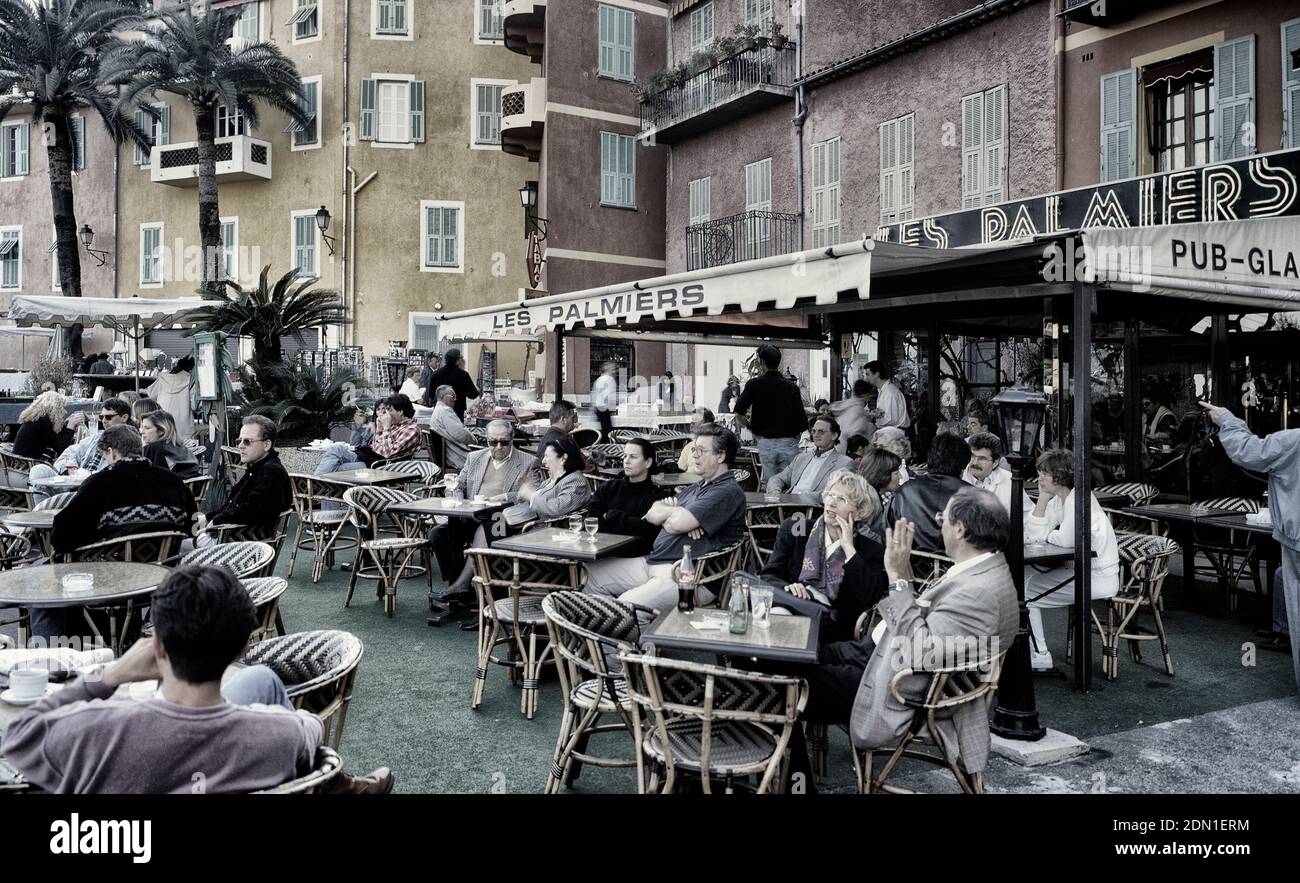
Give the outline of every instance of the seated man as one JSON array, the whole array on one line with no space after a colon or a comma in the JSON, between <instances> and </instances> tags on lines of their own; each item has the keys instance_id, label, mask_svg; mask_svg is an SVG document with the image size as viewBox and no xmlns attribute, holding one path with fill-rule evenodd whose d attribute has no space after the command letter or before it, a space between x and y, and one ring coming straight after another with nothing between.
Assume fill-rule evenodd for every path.
<instances>
[{"instance_id":1,"label":"seated man","mask_svg":"<svg viewBox=\"0 0 1300 883\"><path fill-rule=\"evenodd\" d=\"M837 450L840 434L838 422L828 415L821 415L809 422L809 431L814 447L797 455L785 469L768 479L766 488L769 493L820 494L829 476L839 469L851 469L853 464L851 459Z\"/></svg>"},{"instance_id":2,"label":"seated man","mask_svg":"<svg viewBox=\"0 0 1300 883\"><path fill-rule=\"evenodd\" d=\"M430 422L430 429L443 439L444 461L442 465L444 469L458 470L463 468L470 450L470 446L476 444L474 437L457 415L453 407L457 396L455 389L448 385L442 385L435 391L436 403Z\"/></svg>"},{"instance_id":3,"label":"seated man","mask_svg":"<svg viewBox=\"0 0 1300 883\"><path fill-rule=\"evenodd\" d=\"M972 452L970 462L962 476L965 482L992 492L1010 513L1013 477L1009 469L1004 466L1002 442L996 435L986 432L980 432L972 435L966 440ZM1022 499L1025 512L1029 511L1033 504L1026 494Z\"/></svg>"},{"instance_id":4,"label":"seated man","mask_svg":"<svg viewBox=\"0 0 1300 883\"><path fill-rule=\"evenodd\" d=\"M335 443L329 447L315 470L316 475L327 475L348 467L356 468L357 464L368 467L380 460L394 460L409 459L422 442L419 425L414 421L415 409L406 395L396 394L382 401L376 418L374 434L370 444L353 449L345 443Z\"/></svg>"},{"instance_id":5,"label":"seated man","mask_svg":"<svg viewBox=\"0 0 1300 883\"><path fill-rule=\"evenodd\" d=\"M75 474L81 471L96 472L105 465L98 443L100 433L104 430L117 425L131 425L131 409L122 398L110 398L101 404L98 416L98 429L90 432L79 442L68 446L52 465L38 464L33 467L30 474L31 479L47 478L58 475ZM68 419L68 426L75 429L85 422L85 412L79 412Z\"/></svg>"},{"instance_id":6,"label":"seated man","mask_svg":"<svg viewBox=\"0 0 1300 883\"><path fill-rule=\"evenodd\" d=\"M87 478L70 501L54 517L51 544L56 553L66 553L84 545L127 535L159 531L178 531L189 534L196 508L193 496L182 480L170 471L153 465L142 454L143 444L139 432L131 425L115 425L96 436L105 468Z\"/></svg>"},{"instance_id":7,"label":"seated man","mask_svg":"<svg viewBox=\"0 0 1300 883\"><path fill-rule=\"evenodd\" d=\"M677 501L663 500L653 503L644 517L645 521L662 528L646 558L609 558L589 564L586 591L618 597L628 602L663 611L676 602L677 589L672 577L672 566L681 559L685 547L690 545L693 559L717 551L738 542L744 534L745 493L731 473L739 448L738 438L731 431L716 424L705 424L696 431L693 471L701 475L703 480L681 489ZM713 598L701 596L704 603L710 603Z\"/></svg>"},{"instance_id":8,"label":"seated man","mask_svg":"<svg viewBox=\"0 0 1300 883\"><path fill-rule=\"evenodd\" d=\"M577 427L579 420L576 407L571 401L560 399L552 404L549 410L551 425L538 442L536 456L541 457L547 444L557 441L563 445L566 454L576 454L582 463L582 470L586 470L586 461L571 435Z\"/></svg>"},{"instance_id":9,"label":"seated man","mask_svg":"<svg viewBox=\"0 0 1300 883\"><path fill-rule=\"evenodd\" d=\"M1009 518L992 493L965 486L952 496L942 514L943 551L956 563L918 602L911 585L914 580L909 559L915 526L902 520L887 532L884 562L891 590L876 608L883 619L858 641L835 642L820 649L818 665L795 667L795 673L808 679L809 693L802 719L810 723L849 724L852 741L859 750L892 748L913 721L913 710L893 701L888 686L901 667L922 669L971 660L954 657L974 646L981 662L1011 648L1019 623L1017 595L1003 553L1008 540ZM958 730L948 744L976 745L976 751L963 753L962 763L969 772L982 771L989 743L987 718L982 704L976 714L965 714L953 721ZM796 727L791 744L791 771L802 773L811 791L812 775L801 728ZM904 696L921 697L929 679L918 674L903 684Z\"/></svg>"},{"instance_id":10,"label":"seated man","mask_svg":"<svg viewBox=\"0 0 1300 883\"><path fill-rule=\"evenodd\" d=\"M3 739L6 759L38 788L55 793L240 793L270 788L305 774L312 766L323 736L322 722L310 712L293 710L280 680L264 666L247 667L222 684L226 669L243 655L256 622L253 605L244 586L225 568L181 566L171 572L151 598L155 635L140 640L97 677L83 677L34 704L11 723ZM337 789L357 793L384 793L392 789L392 774L383 767L363 780L341 775ZM159 695L149 699L106 702L121 685L160 679Z\"/></svg>"},{"instance_id":11,"label":"seated man","mask_svg":"<svg viewBox=\"0 0 1300 883\"><path fill-rule=\"evenodd\" d=\"M479 497L496 502L516 503L522 482L538 468L537 458L523 451L516 450L513 444L513 428L509 421L499 419L491 421L487 428L488 449L471 451L454 489L447 492L447 497L454 499L472 499ZM463 573L466 561L464 551L480 524L477 519L449 518L447 523L434 526L429 537L444 580L451 583ZM472 596L465 585L456 592L442 595L444 601L467 602Z\"/></svg>"},{"instance_id":12,"label":"seated man","mask_svg":"<svg viewBox=\"0 0 1300 883\"><path fill-rule=\"evenodd\" d=\"M223 507L205 513L200 525L255 525L262 536L273 537L280 514L292 507L292 487L288 474L274 449L277 430L272 420L260 415L251 415L243 419L238 441L240 460L246 470L244 476L233 487ZM200 534L198 540L200 547L216 541L210 534Z\"/></svg>"},{"instance_id":13,"label":"seated man","mask_svg":"<svg viewBox=\"0 0 1300 883\"><path fill-rule=\"evenodd\" d=\"M936 522L936 513L942 512L953 494L965 486L961 476L971 460L970 448L960 436L950 432L939 432L932 441L928 453L926 473L915 477L900 486L891 500L887 517L888 525L902 519L914 522L918 550L942 554L944 546L940 527Z\"/></svg>"},{"instance_id":14,"label":"seated man","mask_svg":"<svg viewBox=\"0 0 1300 883\"><path fill-rule=\"evenodd\" d=\"M693 434L701 426L706 423L713 423L715 419L713 412L702 406L698 406L692 413L688 433ZM678 472L690 472L693 464L693 441L686 444L680 453L675 465Z\"/></svg>"},{"instance_id":15,"label":"seated man","mask_svg":"<svg viewBox=\"0 0 1300 883\"><path fill-rule=\"evenodd\" d=\"M1075 548L1074 456L1067 450L1056 449L1044 452L1038 459L1039 497L1032 510L1024 515L1025 543L1044 542L1069 549ZM1073 605L1075 600L1073 581L1075 570L1073 561L1045 570L1026 566L1024 594L1028 607L1032 635L1031 664L1035 670L1048 670L1054 666L1046 641L1042 621L1042 609ZM1114 597L1120 589L1119 553L1114 529L1096 497L1090 493L1090 547L1093 553L1090 586L1091 600Z\"/></svg>"}]
</instances>

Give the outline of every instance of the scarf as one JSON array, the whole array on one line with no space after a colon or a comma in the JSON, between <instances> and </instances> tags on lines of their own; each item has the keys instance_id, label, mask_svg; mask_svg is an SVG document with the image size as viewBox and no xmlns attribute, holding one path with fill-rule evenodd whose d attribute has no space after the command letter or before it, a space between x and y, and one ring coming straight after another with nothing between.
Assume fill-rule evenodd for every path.
<instances>
[{"instance_id":1,"label":"scarf","mask_svg":"<svg viewBox=\"0 0 1300 883\"><path fill-rule=\"evenodd\" d=\"M825 553L825 527L824 516L816 519L809 533L799 576L799 582L817 589L834 603L844 576L845 554L841 546L837 546L828 557ZM878 534L866 524L860 522L855 525L855 537L879 542Z\"/></svg>"}]
</instances>

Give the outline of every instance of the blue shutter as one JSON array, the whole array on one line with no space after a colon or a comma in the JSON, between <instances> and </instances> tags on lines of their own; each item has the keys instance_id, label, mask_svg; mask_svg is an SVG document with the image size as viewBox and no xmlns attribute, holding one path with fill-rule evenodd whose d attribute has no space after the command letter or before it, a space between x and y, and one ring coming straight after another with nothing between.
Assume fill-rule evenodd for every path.
<instances>
[{"instance_id":1,"label":"blue shutter","mask_svg":"<svg viewBox=\"0 0 1300 883\"><path fill-rule=\"evenodd\" d=\"M375 111L377 84L374 79L365 79L362 81L361 96L360 129L358 136L360 140L375 140L376 115Z\"/></svg>"},{"instance_id":2,"label":"blue shutter","mask_svg":"<svg viewBox=\"0 0 1300 883\"><path fill-rule=\"evenodd\" d=\"M1255 154L1256 137L1254 107L1255 80L1254 61L1254 34L1245 37L1217 44L1214 48L1215 67L1214 82L1216 96L1215 105L1215 137L1216 159L1220 162Z\"/></svg>"},{"instance_id":3,"label":"blue shutter","mask_svg":"<svg viewBox=\"0 0 1300 883\"><path fill-rule=\"evenodd\" d=\"M1100 78L1100 182L1105 183L1136 176L1136 70L1131 68L1104 75Z\"/></svg>"},{"instance_id":4,"label":"blue shutter","mask_svg":"<svg viewBox=\"0 0 1300 883\"><path fill-rule=\"evenodd\" d=\"M423 143L425 139L424 112L424 81L417 80L411 83L409 92L410 100L410 140L415 143Z\"/></svg>"},{"instance_id":5,"label":"blue shutter","mask_svg":"<svg viewBox=\"0 0 1300 883\"><path fill-rule=\"evenodd\" d=\"M1292 61L1295 52L1300 52L1300 18L1281 23L1282 63L1283 135L1282 148L1287 149L1300 147L1300 63L1293 67Z\"/></svg>"}]
</instances>

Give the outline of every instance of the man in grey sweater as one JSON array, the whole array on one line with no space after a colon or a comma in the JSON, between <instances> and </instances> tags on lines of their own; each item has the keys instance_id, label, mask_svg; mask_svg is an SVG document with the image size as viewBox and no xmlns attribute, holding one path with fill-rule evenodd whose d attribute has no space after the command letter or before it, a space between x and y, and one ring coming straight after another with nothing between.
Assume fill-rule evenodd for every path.
<instances>
[{"instance_id":1,"label":"man in grey sweater","mask_svg":"<svg viewBox=\"0 0 1300 883\"><path fill-rule=\"evenodd\" d=\"M1224 408L1200 402L1219 427L1219 439L1228 457L1242 468L1268 473L1269 510L1272 527L1272 536L1281 546L1281 572L1287 622L1293 634L1300 619L1300 428L1275 432L1262 439L1252 433L1243 420ZM1292 638L1291 645L1297 688L1300 689L1300 642Z\"/></svg>"},{"instance_id":2,"label":"man in grey sweater","mask_svg":"<svg viewBox=\"0 0 1300 883\"><path fill-rule=\"evenodd\" d=\"M184 566L173 570L160 586L150 603L156 635L141 640L97 677L84 677L44 698L11 723L0 746L8 761L36 786L54 793L242 793L274 787L310 771L323 736L322 722L310 712L293 710L278 677L263 665L246 668L222 686L222 675L243 653L257 620L246 589L226 568ZM383 767L367 778L343 777L336 789L352 793L384 793L392 788L392 774ZM160 679L159 695L146 700L111 700L121 685Z\"/></svg>"}]
</instances>

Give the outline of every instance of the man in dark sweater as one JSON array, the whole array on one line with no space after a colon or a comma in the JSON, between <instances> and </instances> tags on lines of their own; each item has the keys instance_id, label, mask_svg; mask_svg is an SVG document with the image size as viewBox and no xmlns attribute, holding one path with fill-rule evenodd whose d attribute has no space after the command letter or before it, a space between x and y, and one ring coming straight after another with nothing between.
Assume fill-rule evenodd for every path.
<instances>
[{"instance_id":1,"label":"man in dark sweater","mask_svg":"<svg viewBox=\"0 0 1300 883\"><path fill-rule=\"evenodd\" d=\"M798 387L783 376L779 369L782 353L774 345L764 344L757 349L757 355L767 369L764 374L748 381L735 404L735 414L747 417L748 425L755 438L765 481L783 471L799 453L798 439L807 425L802 399Z\"/></svg>"},{"instance_id":2,"label":"man in dark sweater","mask_svg":"<svg viewBox=\"0 0 1300 883\"><path fill-rule=\"evenodd\" d=\"M600 483L587 506L587 515L600 519L600 531L638 538L636 542L622 548L617 557L643 557L649 553L660 530L658 525L645 521L644 517L654 502L670 495L669 491L654 484L651 478L655 463L653 446L644 438L634 438L625 445L623 463L624 477Z\"/></svg>"},{"instance_id":3,"label":"man in dark sweater","mask_svg":"<svg viewBox=\"0 0 1300 883\"><path fill-rule=\"evenodd\" d=\"M429 353L426 359L426 363L421 372L420 387L424 392L420 404L426 407L433 407L436 402L435 392L436 388L431 385L433 376L442 367L442 358L436 353Z\"/></svg>"},{"instance_id":4,"label":"man in dark sweater","mask_svg":"<svg viewBox=\"0 0 1300 883\"><path fill-rule=\"evenodd\" d=\"M458 418L463 420L468 399L477 399L481 394L468 373L464 369L465 362L459 349L453 348L445 352L445 362L442 367L432 373L425 391L434 390L443 385L451 386L456 391L456 401L453 406Z\"/></svg>"},{"instance_id":5,"label":"man in dark sweater","mask_svg":"<svg viewBox=\"0 0 1300 883\"><path fill-rule=\"evenodd\" d=\"M224 506L206 513L206 523L211 524L255 525L269 538L272 534L280 514L292 507L292 486L287 472L281 463L274 447L277 429L273 422L260 414L244 417L238 442L241 461L246 468L245 474L233 488ZM203 546L215 542L208 533L200 536L198 545Z\"/></svg>"},{"instance_id":6,"label":"man in dark sweater","mask_svg":"<svg viewBox=\"0 0 1300 883\"><path fill-rule=\"evenodd\" d=\"M534 454L540 459L548 444L557 444L562 448L567 456L576 456L585 469L586 461L577 445L573 440L572 433L579 423L576 406L570 400L558 399L550 405L549 414L551 425L541 438Z\"/></svg>"}]
</instances>

